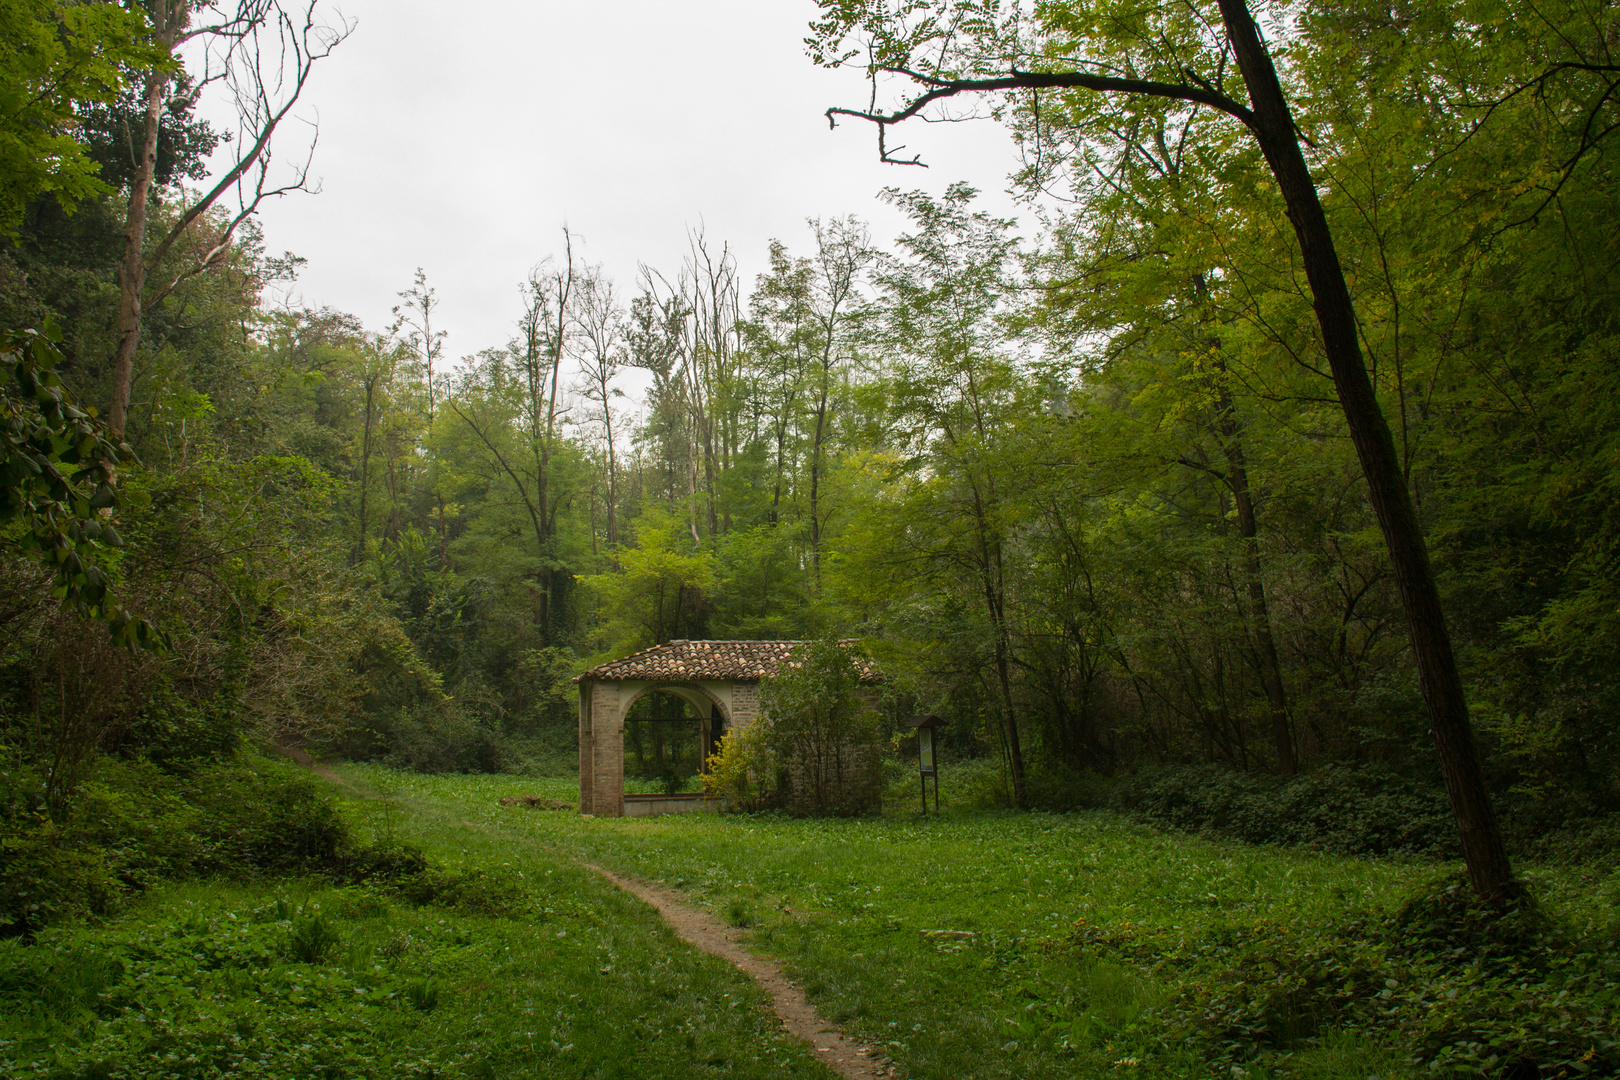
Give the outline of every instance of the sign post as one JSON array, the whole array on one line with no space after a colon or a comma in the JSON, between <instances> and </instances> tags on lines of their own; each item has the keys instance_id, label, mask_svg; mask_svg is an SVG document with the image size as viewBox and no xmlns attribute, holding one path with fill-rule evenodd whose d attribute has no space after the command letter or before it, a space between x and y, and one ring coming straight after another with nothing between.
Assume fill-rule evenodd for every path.
<instances>
[{"instance_id":1,"label":"sign post","mask_svg":"<svg viewBox=\"0 0 1620 1080\"><path fill-rule=\"evenodd\" d=\"M928 780L933 777L935 813L939 813L939 791L935 730L943 724L939 717L932 715L922 715L911 718L910 726L916 730L918 739L919 769L923 815L927 813Z\"/></svg>"}]
</instances>

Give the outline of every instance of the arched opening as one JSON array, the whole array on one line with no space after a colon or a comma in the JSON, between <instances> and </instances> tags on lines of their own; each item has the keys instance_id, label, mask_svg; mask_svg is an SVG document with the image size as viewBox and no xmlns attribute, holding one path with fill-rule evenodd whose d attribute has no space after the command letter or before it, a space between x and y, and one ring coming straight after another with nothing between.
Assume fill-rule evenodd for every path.
<instances>
[{"instance_id":1,"label":"arched opening","mask_svg":"<svg viewBox=\"0 0 1620 1080\"><path fill-rule=\"evenodd\" d=\"M685 687L658 687L647 692L632 702L624 718L623 776L625 794L693 793L701 790L701 775L708 770L708 758L714 751L724 727L723 717L708 696Z\"/></svg>"}]
</instances>

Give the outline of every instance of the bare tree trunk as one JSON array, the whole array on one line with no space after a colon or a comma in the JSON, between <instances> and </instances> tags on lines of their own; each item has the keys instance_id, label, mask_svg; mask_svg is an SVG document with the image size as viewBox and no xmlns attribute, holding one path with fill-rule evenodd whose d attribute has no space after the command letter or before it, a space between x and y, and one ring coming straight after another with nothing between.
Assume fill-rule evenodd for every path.
<instances>
[{"instance_id":1,"label":"bare tree trunk","mask_svg":"<svg viewBox=\"0 0 1620 1080\"><path fill-rule=\"evenodd\" d=\"M230 250L236 230L267 198L306 188L307 168L294 167L291 182L277 186L269 180L269 150L276 130L300 98L314 63L326 57L352 31L352 24L320 25L314 17L315 0L310 0L305 17L290 17L278 4L257 0L219 5L219 21L198 27L191 26L192 0L153 0L148 7L153 28L151 43L174 62L187 43L207 41L204 81L221 81L233 94L241 131L235 159L208 191L181 199L172 225L153 245L147 245L148 203L156 172L157 144L173 74L163 71L149 75L143 89L143 125L140 156L136 159L119 270L119 334L108 414L110 434L117 440L124 436L144 307L158 303L183 281L218 264ZM200 221L207 225L209 212L233 191L239 204L219 225L204 252L187 258L185 267L148 291L147 276ZM278 25L282 48L278 70L271 70L273 53L260 51L259 30Z\"/></svg>"},{"instance_id":2,"label":"bare tree trunk","mask_svg":"<svg viewBox=\"0 0 1620 1080\"><path fill-rule=\"evenodd\" d=\"M1240 431L1230 397L1222 390L1218 398L1219 426L1228 465L1227 484L1232 492L1238 517L1239 533L1244 545L1244 570L1249 608L1249 618L1268 706L1272 735L1279 771L1285 775L1296 774L1297 766L1284 686L1270 621L1259 550L1258 527L1249 484Z\"/></svg>"},{"instance_id":3,"label":"bare tree trunk","mask_svg":"<svg viewBox=\"0 0 1620 1080\"><path fill-rule=\"evenodd\" d=\"M606 512L606 543L610 548L617 544L616 502L617 498L616 469L616 457L613 431L611 423L611 413L604 408L607 446L608 478Z\"/></svg>"},{"instance_id":4,"label":"bare tree trunk","mask_svg":"<svg viewBox=\"0 0 1620 1080\"><path fill-rule=\"evenodd\" d=\"M143 296L146 279L145 240L149 202L156 165L157 148L162 115L170 85L170 75L155 71L147 78L144 89L144 128L140 154L136 164L124 229L124 248L119 267L119 335L113 375L113 386L108 418L109 432L114 441L123 440L132 388L133 368L141 333ZM153 9L154 30L158 38L166 42L170 35L168 2L158 2Z\"/></svg>"},{"instance_id":5,"label":"bare tree trunk","mask_svg":"<svg viewBox=\"0 0 1620 1080\"><path fill-rule=\"evenodd\" d=\"M1011 643L1005 608L1005 582L999 537L992 537L987 518L987 511L978 486L975 482L972 486L974 516L978 539L982 591L994 633L994 655L1003 713L1015 805L1021 808L1026 805L1026 774L1010 677Z\"/></svg>"},{"instance_id":6,"label":"bare tree trunk","mask_svg":"<svg viewBox=\"0 0 1620 1080\"><path fill-rule=\"evenodd\" d=\"M355 562L359 563L364 557L368 518L369 466L371 451L374 401L378 375L369 375L364 378L365 394L365 409L362 445L361 484L357 542Z\"/></svg>"},{"instance_id":7,"label":"bare tree trunk","mask_svg":"<svg viewBox=\"0 0 1620 1080\"><path fill-rule=\"evenodd\" d=\"M823 364L823 381L815 413L815 424L811 457L809 511L811 534L810 564L812 591L819 592L821 580L821 539L820 484L822 469L822 454L825 435L828 389L825 382L831 375Z\"/></svg>"},{"instance_id":8,"label":"bare tree trunk","mask_svg":"<svg viewBox=\"0 0 1620 1080\"><path fill-rule=\"evenodd\" d=\"M1353 305L1315 184L1301 151L1295 127L1274 68L1244 0L1218 0L1223 20L1254 109L1253 131L1284 198L1299 243L1328 362L1386 545L1402 599L1439 761L1461 837L1461 844L1472 886L1481 897L1500 901L1516 889L1511 865L1495 816L1474 742L1464 686L1461 682L1423 532L1416 516L1392 434L1381 411L1360 352Z\"/></svg>"}]
</instances>

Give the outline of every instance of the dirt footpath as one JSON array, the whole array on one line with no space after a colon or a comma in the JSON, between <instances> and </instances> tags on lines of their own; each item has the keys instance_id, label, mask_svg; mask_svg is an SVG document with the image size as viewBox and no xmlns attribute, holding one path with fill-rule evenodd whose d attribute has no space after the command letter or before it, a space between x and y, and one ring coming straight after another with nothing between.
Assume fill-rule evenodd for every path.
<instances>
[{"instance_id":1,"label":"dirt footpath","mask_svg":"<svg viewBox=\"0 0 1620 1080\"><path fill-rule=\"evenodd\" d=\"M800 990L774 962L754 955L741 944L739 931L722 923L703 910L687 905L676 891L633 879L624 878L596 865L579 864L654 907L682 940L729 963L759 984L771 996L773 1009L787 1032L809 1043L826 1066L849 1080L890 1080L895 1068L875 1060L872 1051L847 1039L838 1027L822 1018ZM324 778L363 797L371 797L297 747L277 745L276 749ZM460 824L470 829L488 828L465 820Z\"/></svg>"},{"instance_id":2,"label":"dirt footpath","mask_svg":"<svg viewBox=\"0 0 1620 1080\"><path fill-rule=\"evenodd\" d=\"M774 1009L784 1029L813 1045L819 1058L831 1069L850 1080L887 1080L894 1070L874 1061L871 1051L847 1039L838 1028L821 1017L797 985L790 981L777 964L756 956L741 945L739 932L703 911L687 905L675 891L619 876L597 866L581 863L621 889L652 905L684 941L728 962L753 979L771 995Z\"/></svg>"}]
</instances>

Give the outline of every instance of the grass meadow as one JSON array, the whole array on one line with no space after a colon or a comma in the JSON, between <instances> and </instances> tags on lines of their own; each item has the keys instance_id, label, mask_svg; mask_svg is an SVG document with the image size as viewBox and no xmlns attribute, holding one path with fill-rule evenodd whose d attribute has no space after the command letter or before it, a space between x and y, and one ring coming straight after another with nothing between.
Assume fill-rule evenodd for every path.
<instances>
[{"instance_id":1,"label":"grass meadow","mask_svg":"<svg viewBox=\"0 0 1620 1080\"><path fill-rule=\"evenodd\" d=\"M1219 1009L1221 1001L1199 1000L1199 961L1267 964L1246 942L1312 927L1385 919L1415 892L1456 874L1456 867L1415 860L1369 860L1171 835L1103 813L1055 815L992 812L852 820L702 815L606 821L500 805L503 794L571 795L569 782L497 777L427 777L354 766L343 771L353 783L387 796L400 820L431 833L453 818L485 836L507 837L513 849L535 844L627 874L675 885L731 923L751 928L753 948L784 963L822 1011L894 1059L901 1077L1213 1076L1382 1077L1434 1074L1411 1063L1412 1047L1362 1026L1321 1023L1279 1051L1257 1055L1207 1035L1221 1024L1199 1024L1203 1038L1152 1018L1174 1000ZM1529 877L1549 914L1566 923L1615 928L1620 876L1529 870ZM1395 978L1387 997L1424 992Z\"/></svg>"},{"instance_id":2,"label":"grass meadow","mask_svg":"<svg viewBox=\"0 0 1620 1080\"><path fill-rule=\"evenodd\" d=\"M435 869L407 891L306 880L158 885L102 925L48 930L31 945L0 941L0 1074L17 1078L302 1077L828 1077L809 1050L781 1036L759 990L729 967L680 943L648 908L579 866L582 861L673 886L748 934L752 949L782 963L822 1012L894 1062L896 1078L1189 1077L1392 1078L1422 1075L1514 1075L1485 1027L1450 1050L1413 1062L1422 1023L1394 1032L1376 1018L1402 1009L1432 1026L1473 996L1564 1012L1575 1044L1613 1026L1613 990L1588 987L1550 1007L1482 961L1441 978L1428 960L1405 964L1356 936L1456 869L1431 862L1348 858L1165 834L1107 814L968 813L847 820L704 814L618 821L500 804L502 795L574 798L570 780L486 776L428 776L346 765L331 790L360 840L421 848ZM1530 870L1545 912L1593 940L1615 941L1620 879L1614 872ZM1609 1075L1594 1042L1584 1075Z\"/></svg>"}]
</instances>

